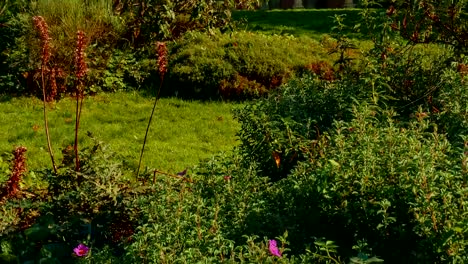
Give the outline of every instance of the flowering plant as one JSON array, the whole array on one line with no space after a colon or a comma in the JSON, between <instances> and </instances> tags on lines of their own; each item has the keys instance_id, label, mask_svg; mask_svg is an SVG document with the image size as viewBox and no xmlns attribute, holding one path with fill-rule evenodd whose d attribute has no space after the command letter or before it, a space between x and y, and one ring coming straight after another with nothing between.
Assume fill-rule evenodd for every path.
<instances>
[{"instance_id":1,"label":"flowering plant","mask_svg":"<svg viewBox=\"0 0 468 264\"><path fill-rule=\"evenodd\" d=\"M88 247L85 245L80 243L77 247L73 249L73 251L76 256L81 257L86 256L89 252L89 247Z\"/></svg>"},{"instance_id":2,"label":"flowering plant","mask_svg":"<svg viewBox=\"0 0 468 264\"><path fill-rule=\"evenodd\" d=\"M276 256L281 257L281 254L277 246L277 244L276 240L269 240L269 250L272 255Z\"/></svg>"}]
</instances>

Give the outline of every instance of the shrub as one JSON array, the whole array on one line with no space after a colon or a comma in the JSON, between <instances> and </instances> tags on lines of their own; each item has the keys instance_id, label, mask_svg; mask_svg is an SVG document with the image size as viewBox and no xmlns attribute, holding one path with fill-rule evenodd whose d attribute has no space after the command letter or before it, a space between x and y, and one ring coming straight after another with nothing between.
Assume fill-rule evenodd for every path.
<instances>
[{"instance_id":1,"label":"shrub","mask_svg":"<svg viewBox=\"0 0 468 264\"><path fill-rule=\"evenodd\" d=\"M465 27L464 22L460 20L458 15L451 17L441 11L453 9L456 14L466 3L462 1L452 6L445 1L430 3L426 1L416 1L414 6L402 4L399 0L384 13L379 13L373 9L363 9L363 18L371 27L369 31L375 43L374 47L365 56L363 71L357 75L358 79L371 87L376 101L384 108L392 107L399 114L402 121L407 121L421 106L424 113L430 116L442 132L447 134L447 138L458 147L463 144L460 135L466 134L466 98L462 92L466 86L463 66L466 62L466 57L463 53L465 42L462 37L457 41L452 41L453 36L447 33L457 28L462 32ZM434 32L430 31L431 15L446 16L434 26ZM407 28L395 27L395 23L400 19L406 18ZM406 35L407 30L412 31L420 37L413 39ZM440 27L446 23L449 19L451 24L445 30ZM364 6L374 1L363 1ZM420 20L414 20L416 16L420 16Z\"/></svg>"},{"instance_id":2,"label":"shrub","mask_svg":"<svg viewBox=\"0 0 468 264\"><path fill-rule=\"evenodd\" d=\"M316 41L306 38L300 38L280 36L271 36L242 32L229 34L218 33L214 35L199 33L193 33L187 34L172 47L169 71L169 75L174 87L185 87L178 93L191 95L196 94L213 97L220 96L251 97L262 95L284 83L298 72L303 72L306 66L318 61L323 61L326 53Z\"/></svg>"},{"instance_id":3,"label":"shrub","mask_svg":"<svg viewBox=\"0 0 468 264\"><path fill-rule=\"evenodd\" d=\"M233 252L238 242L244 240L242 236L247 215L256 207L255 200L265 187L265 180L256 177L254 169L237 171L238 167L230 161L222 159L211 161L205 166L195 171L196 175L190 176L190 181L178 180L165 176L155 176L154 194L139 198L136 204L143 212L133 243L128 246L128 263L147 262L154 263L168 261L180 261L195 262L203 260L210 262L217 262L234 258ZM247 188L250 192L244 192Z\"/></svg>"},{"instance_id":4,"label":"shrub","mask_svg":"<svg viewBox=\"0 0 468 264\"><path fill-rule=\"evenodd\" d=\"M91 95L92 94L102 91L111 92L140 89L154 79L153 75L155 72L155 60L147 58L150 56L143 55L132 49L121 50L117 49L113 49L107 46L110 51L105 51L99 47L98 51L91 51L90 57L92 58L90 63L92 67L89 71L90 76L88 80L89 87L86 87ZM99 57L101 56L105 54L105 57ZM154 55L152 51L150 55Z\"/></svg>"},{"instance_id":5,"label":"shrub","mask_svg":"<svg viewBox=\"0 0 468 264\"><path fill-rule=\"evenodd\" d=\"M224 30L232 29L233 25L231 18L231 11L238 5L237 1L225 1L189 0L184 2L169 0L155 2L146 0L123 0L116 3L115 11L125 19L128 28L129 38L136 45L152 42L159 40L170 40L177 39L185 33L191 31L206 31L211 32L218 27ZM249 8L257 6L259 2L256 0L247 0L242 2L244 7Z\"/></svg>"},{"instance_id":6,"label":"shrub","mask_svg":"<svg viewBox=\"0 0 468 264\"><path fill-rule=\"evenodd\" d=\"M410 4L403 1L392 1L392 5L388 9L386 13L392 24L392 29L399 32L402 37L413 43L440 43L454 48L455 56L459 58L465 55L467 51L468 44L466 16L466 10L468 6L468 1L451 1L445 0L439 1L417 0Z\"/></svg>"},{"instance_id":7,"label":"shrub","mask_svg":"<svg viewBox=\"0 0 468 264\"><path fill-rule=\"evenodd\" d=\"M275 180L285 177L294 166L309 155L305 150L324 132L331 128L334 120L348 120L350 116L348 111L356 100L367 97L366 90L357 88L350 83L340 82L332 83L325 81L319 81L311 75L307 75L294 79L269 95L265 100L258 100L235 111L235 118L242 124L238 135L241 142L238 150L244 158L246 163L254 162L258 164L263 174Z\"/></svg>"},{"instance_id":8,"label":"shrub","mask_svg":"<svg viewBox=\"0 0 468 264\"><path fill-rule=\"evenodd\" d=\"M334 240L339 245L338 254L344 260L362 261L376 255L390 262L466 262L465 198L467 99L463 92L466 88L463 63L452 62L453 49L436 45L405 47L405 42L383 30L377 34L379 40L366 56L358 58L352 68L345 62L345 71L339 72L339 78L331 82L308 77L294 79L263 100L256 101L237 111L236 116L241 124L239 154L245 167L252 162L258 164L259 174L273 179L272 187L266 191L264 211L257 212L261 219L269 219L258 228L257 235L274 234L273 227L288 231L293 255L306 251L310 245L319 243L322 238ZM320 64L315 64L311 69L320 73ZM343 45L342 38L338 38L338 46ZM434 51L428 47L438 47Z\"/></svg>"},{"instance_id":9,"label":"shrub","mask_svg":"<svg viewBox=\"0 0 468 264\"><path fill-rule=\"evenodd\" d=\"M468 96L465 92L467 88L467 76L459 69L462 64L454 63L451 68L446 69L442 73L440 90L437 97L433 100L433 112L437 112L434 118L439 125L443 133L446 133L449 140L459 147L466 145L467 140L463 136L468 135Z\"/></svg>"},{"instance_id":10,"label":"shrub","mask_svg":"<svg viewBox=\"0 0 468 264\"><path fill-rule=\"evenodd\" d=\"M143 262L147 263L180 262L237 263L241 262L260 263L307 263L322 259L327 260L330 255L325 255L325 248L303 252L303 254L290 255L288 231L281 226L265 227L271 222L263 213L273 209L266 202L270 193L271 186L267 178L258 176L255 164L242 168L240 161L241 157L237 155L219 155L194 168L189 178L176 179L162 175L155 175L151 193L136 200L136 206L142 209L139 225L131 243L126 246L125 263ZM268 239L277 239L279 251L283 254L281 258L273 256L268 247ZM332 256L336 257L333 252L329 252Z\"/></svg>"},{"instance_id":11,"label":"shrub","mask_svg":"<svg viewBox=\"0 0 468 264\"><path fill-rule=\"evenodd\" d=\"M359 254L366 258L376 255L390 262L405 261L414 262L465 261L465 203L466 149L463 145L451 143L448 138L455 137L466 141L466 130L458 129L459 125L441 123L453 133L448 135L440 130L429 114L421 109L408 117L400 117L395 110L384 110L374 105L368 105L364 94L351 94L357 87L339 90L338 85L328 90L321 87L322 97L313 91L321 86L315 81L302 79L303 85L297 85L298 81L291 82L269 98L250 104L236 113L241 123L239 155L245 167L252 163L259 164L259 174L273 179L275 183L262 194L266 204L255 215L263 220L254 228L259 236L274 236L277 230L288 231L293 255L303 252L310 246L324 238L336 241L339 246L338 253L344 260ZM457 117L456 122L466 123L466 112L452 106L446 110ZM443 113L439 119L444 121L447 116ZM456 101L455 106L466 101L462 100ZM351 97L362 99L356 100L345 100Z\"/></svg>"},{"instance_id":12,"label":"shrub","mask_svg":"<svg viewBox=\"0 0 468 264\"><path fill-rule=\"evenodd\" d=\"M464 262L466 257L466 240L465 221L466 188L464 183L466 175L463 163L467 156L463 149L453 149L444 135L439 133L426 117L416 115L407 126L401 126L394 111L384 111L364 104L353 109L354 118L348 122L335 122L334 128L319 139L318 147L310 150L312 154L308 160L300 163L289 177L277 183L278 187L271 196L274 205L270 206L279 210L266 212L267 218L273 220L267 225L287 227L291 237L296 237L300 244L311 243L311 237L325 236L336 241L344 248L342 252L361 241L366 241L370 250L365 254L375 254L389 262L428 262L451 261ZM288 201L288 207L280 207L278 201Z\"/></svg>"},{"instance_id":13,"label":"shrub","mask_svg":"<svg viewBox=\"0 0 468 264\"><path fill-rule=\"evenodd\" d=\"M2 63L0 65L0 89L1 93L23 94L26 90L27 84L27 76L22 75L32 70L32 66L27 64L28 60L29 47L27 44L27 35L31 33L32 27L31 17L22 15L13 16L12 14L5 23L5 26L0 27L0 33L3 41L0 47L0 58Z\"/></svg>"},{"instance_id":14,"label":"shrub","mask_svg":"<svg viewBox=\"0 0 468 264\"><path fill-rule=\"evenodd\" d=\"M64 153L64 160L57 174L48 170L36 173L43 175L43 181L47 183L47 190L32 189L19 191L16 198L10 198L4 202L5 208L2 212L2 218L10 221L9 229L1 231L0 236L2 241L11 245L11 249L8 253L14 255L21 261L70 261L72 256L72 249L80 243L84 243L98 251L102 248L106 248L118 257L119 244L126 242L133 233L139 209L131 207L132 197L137 193L144 193L146 188L137 183L130 181L126 171L121 166L102 145L98 144L92 148L83 149L80 159L81 164L80 172L74 171L74 154L73 150Z\"/></svg>"}]
</instances>

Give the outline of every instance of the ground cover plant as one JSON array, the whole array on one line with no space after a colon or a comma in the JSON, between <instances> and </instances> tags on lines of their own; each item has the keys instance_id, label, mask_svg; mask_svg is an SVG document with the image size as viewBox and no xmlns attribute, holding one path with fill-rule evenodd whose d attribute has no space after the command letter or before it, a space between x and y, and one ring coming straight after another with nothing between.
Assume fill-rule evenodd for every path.
<instances>
[{"instance_id":1,"label":"ground cover plant","mask_svg":"<svg viewBox=\"0 0 468 264\"><path fill-rule=\"evenodd\" d=\"M58 161L57 171L50 165L32 172L45 184L38 186L24 185L29 157L27 147L17 146L8 160L0 160L0 175L5 179L0 188L0 239L0 256L4 262L109 263L198 263L379 263L466 263L468 256L466 249L468 232L466 218L468 191L466 185L467 165L468 113L466 61L465 21L459 19L468 2L418 0L414 6L404 1L391 1L387 10L365 8L377 6L375 2L362 0L360 13L362 30L374 44L368 49L360 50L349 36L348 26L342 16L336 16L332 37L333 65L322 62L296 74L261 98L241 105L234 113L241 127L238 133L239 145L231 152L218 155L178 173L170 173L151 168L135 173L136 167L98 141L93 145L76 147L80 141L69 139L76 145ZM80 131L85 129L86 99L83 110L75 110L77 116L82 112ZM195 39L214 35L188 33ZM121 115L130 110L122 108L123 100L118 102ZM424 19L435 21L431 31L426 23ZM161 74L161 65L154 66L156 75ZM163 107L157 95L153 105ZM154 120L163 120L159 113L155 112ZM146 116L140 135L148 123ZM163 79L161 75L154 82L159 84ZM155 121L151 131L159 126ZM106 115L98 121L105 123Z\"/></svg>"}]
</instances>

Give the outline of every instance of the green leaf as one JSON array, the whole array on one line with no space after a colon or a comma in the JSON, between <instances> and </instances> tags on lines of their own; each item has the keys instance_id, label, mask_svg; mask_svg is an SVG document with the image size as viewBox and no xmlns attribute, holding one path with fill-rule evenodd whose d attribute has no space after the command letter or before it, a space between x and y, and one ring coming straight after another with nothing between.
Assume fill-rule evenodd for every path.
<instances>
[{"instance_id":1,"label":"green leaf","mask_svg":"<svg viewBox=\"0 0 468 264\"><path fill-rule=\"evenodd\" d=\"M334 160L332 159L327 160L335 167L338 167L339 169L340 165L340 164Z\"/></svg>"}]
</instances>

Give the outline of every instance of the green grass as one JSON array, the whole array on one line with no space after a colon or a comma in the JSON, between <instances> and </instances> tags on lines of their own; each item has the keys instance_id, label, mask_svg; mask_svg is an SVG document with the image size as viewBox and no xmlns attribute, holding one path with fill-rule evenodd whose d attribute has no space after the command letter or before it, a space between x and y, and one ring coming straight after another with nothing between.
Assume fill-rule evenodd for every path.
<instances>
[{"instance_id":1,"label":"green grass","mask_svg":"<svg viewBox=\"0 0 468 264\"><path fill-rule=\"evenodd\" d=\"M241 28L248 31L282 35L307 36L319 40L325 34L329 34L335 25L333 18L336 15L346 15L345 22L349 25L354 25L359 18L360 9L296 9L292 10L282 10L260 11L234 11L233 16L234 20L246 19L248 23ZM361 34L352 33L350 36L354 38L363 38Z\"/></svg>"},{"instance_id":2,"label":"green grass","mask_svg":"<svg viewBox=\"0 0 468 264\"><path fill-rule=\"evenodd\" d=\"M185 101L173 98L159 100L148 137L143 165L169 172L176 172L193 165L206 158L221 151L229 151L236 143L236 133L240 127L232 117L231 110L236 104L220 102L211 102ZM148 120L154 100L137 93L117 93L115 94L103 94L85 99L83 108L80 132L80 148L93 145L93 140L86 135L89 130L98 139L109 145L110 149L122 157L132 168L136 168ZM30 171L47 167L51 168L47 147L42 116L42 103L37 98L3 98L0 102L0 128L0 153L11 152L14 146L22 145L28 148L27 161ZM61 150L74 143L74 100L67 98L51 106L48 112L50 125L51 138L56 159L61 160Z\"/></svg>"}]
</instances>

